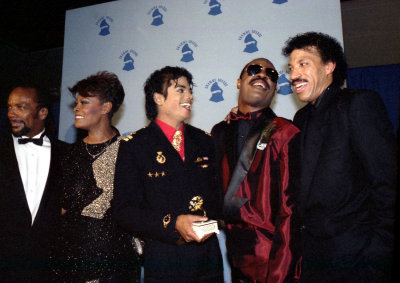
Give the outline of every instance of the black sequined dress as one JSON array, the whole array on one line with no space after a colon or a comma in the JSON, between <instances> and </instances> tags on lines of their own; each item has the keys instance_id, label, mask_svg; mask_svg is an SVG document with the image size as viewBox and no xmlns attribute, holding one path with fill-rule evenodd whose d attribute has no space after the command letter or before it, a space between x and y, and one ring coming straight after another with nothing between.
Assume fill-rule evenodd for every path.
<instances>
[{"instance_id":1,"label":"black sequined dress","mask_svg":"<svg viewBox=\"0 0 400 283\"><path fill-rule=\"evenodd\" d=\"M60 268L59 272L64 282L83 282L87 281L100 282L137 282L139 275L139 269L138 258L132 247L132 237L121 230L112 219L110 204L113 194L113 181L116 156L119 145L119 137L115 137L105 143L93 145L86 144L82 141L75 143L71 153L64 162L64 174L63 178L64 186L63 208L67 211L63 218L63 222L61 234Z\"/></svg>"}]
</instances>

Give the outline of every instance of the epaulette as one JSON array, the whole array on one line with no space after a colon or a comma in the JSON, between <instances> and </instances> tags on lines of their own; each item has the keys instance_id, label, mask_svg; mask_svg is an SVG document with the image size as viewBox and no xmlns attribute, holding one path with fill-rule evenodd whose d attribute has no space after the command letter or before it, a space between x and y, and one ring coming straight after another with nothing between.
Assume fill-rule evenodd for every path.
<instances>
[{"instance_id":1,"label":"epaulette","mask_svg":"<svg viewBox=\"0 0 400 283\"><path fill-rule=\"evenodd\" d=\"M133 132L130 134L122 138L122 140L127 141L132 140L133 139L133 135L134 135L138 132L134 131L136 132ZM146 127L145 125L142 129L146 128Z\"/></svg>"},{"instance_id":2,"label":"epaulette","mask_svg":"<svg viewBox=\"0 0 400 283\"><path fill-rule=\"evenodd\" d=\"M122 138L122 140L126 141L130 141L129 140L133 139L133 135L137 134L135 133L137 132L132 132L132 133Z\"/></svg>"}]
</instances>

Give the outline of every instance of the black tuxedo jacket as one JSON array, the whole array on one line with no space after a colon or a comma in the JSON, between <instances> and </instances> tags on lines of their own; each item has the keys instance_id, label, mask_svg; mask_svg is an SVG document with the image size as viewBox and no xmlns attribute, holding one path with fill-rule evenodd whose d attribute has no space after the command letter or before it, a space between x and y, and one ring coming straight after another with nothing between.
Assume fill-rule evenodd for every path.
<instances>
[{"instance_id":1,"label":"black tuxedo jacket","mask_svg":"<svg viewBox=\"0 0 400 283\"><path fill-rule=\"evenodd\" d=\"M116 165L114 191L114 197L112 201L113 215L120 225L132 234L140 236L145 240L144 255L144 265L145 281L154 282L198 282L222 275L222 262L217 237L214 235L202 243L189 243L179 244L180 235L175 229L176 217L182 214L196 214L203 215L202 211L191 212L189 208L191 199L196 196L201 196L204 201L202 206L210 219L216 219L221 205L221 196L218 185L213 142L210 136L195 127L185 124L184 131L185 163L155 122L151 122L149 126L121 140L119 152Z\"/></svg>"},{"instance_id":2,"label":"black tuxedo jacket","mask_svg":"<svg viewBox=\"0 0 400 283\"><path fill-rule=\"evenodd\" d=\"M51 139L51 158L48 178L38 211L33 224L18 166L11 134L7 133L0 135L0 282L48 282L50 250L54 244L55 237L58 230L60 211L61 213L60 196L61 188L59 183L60 175L60 161L62 152L66 149L66 143L56 140Z\"/></svg>"},{"instance_id":3,"label":"black tuxedo jacket","mask_svg":"<svg viewBox=\"0 0 400 283\"><path fill-rule=\"evenodd\" d=\"M378 94L370 91L341 89L330 86L324 93L318 106L308 105L297 112L293 121L301 130L300 154L297 183L298 189L297 206L301 221L300 229L303 237L303 269L302 276L306 282L331 282L327 280L331 274L334 282L379 282L370 275L387 264L392 252L395 190L396 159L395 154L395 140L391 123L388 119L384 106ZM306 277L310 274L318 274L323 277Z\"/></svg>"}]
</instances>

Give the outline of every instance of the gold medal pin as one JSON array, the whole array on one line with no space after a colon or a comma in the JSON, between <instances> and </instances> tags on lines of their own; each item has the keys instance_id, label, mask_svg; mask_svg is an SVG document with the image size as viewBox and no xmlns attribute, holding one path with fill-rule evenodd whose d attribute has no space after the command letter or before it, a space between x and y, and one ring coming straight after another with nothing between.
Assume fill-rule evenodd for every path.
<instances>
[{"instance_id":1,"label":"gold medal pin","mask_svg":"<svg viewBox=\"0 0 400 283\"><path fill-rule=\"evenodd\" d=\"M189 203L189 210L193 212L197 211L201 211L203 212L203 216L206 217L206 212L203 208L204 201L202 197L200 196L194 196Z\"/></svg>"},{"instance_id":2,"label":"gold medal pin","mask_svg":"<svg viewBox=\"0 0 400 283\"><path fill-rule=\"evenodd\" d=\"M157 151L156 161L161 164L165 163L166 162L166 158L162 153L160 150L158 153Z\"/></svg>"}]
</instances>

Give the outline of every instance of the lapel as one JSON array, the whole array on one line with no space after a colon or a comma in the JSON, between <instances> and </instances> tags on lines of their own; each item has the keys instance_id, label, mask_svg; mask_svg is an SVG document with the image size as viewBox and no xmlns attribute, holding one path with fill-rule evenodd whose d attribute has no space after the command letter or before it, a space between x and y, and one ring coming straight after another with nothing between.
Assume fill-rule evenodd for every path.
<instances>
[{"instance_id":1,"label":"lapel","mask_svg":"<svg viewBox=\"0 0 400 283\"><path fill-rule=\"evenodd\" d=\"M237 143L237 137L235 133L237 133L238 125L237 121L232 121L229 125L228 123L226 130L224 134L223 146L224 148L225 154L227 158L229 166L229 172L233 172L235 166L237 161L236 153Z\"/></svg>"},{"instance_id":2,"label":"lapel","mask_svg":"<svg viewBox=\"0 0 400 283\"><path fill-rule=\"evenodd\" d=\"M52 186L56 185L52 182L53 179L61 177L56 173L58 173L57 166L59 166L60 160L60 153L57 149L56 141L53 139L49 137L51 143L51 147L50 162L48 175L43 193L37 213L33 223L34 226L40 218L40 217L50 198L50 196L55 188Z\"/></svg>"},{"instance_id":3,"label":"lapel","mask_svg":"<svg viewBox=\"0 0 400 283\"><path fill-rule=\"evenodd\" d=\"M3 145L4 149L4 158L7 162L5 167L7 172L5 176L9 177L9 182L13 187L13 191L9 193L16 193L23 204L24 208L24 212L31 217L29 208L24 189L20 173L16 156L12 137L11 132L5 140L5 144Z\"/></svg>"},{"instance_id":4,"label":"lapel","mask_svg":"<svg viewBox=\"0 0 400 283\"><path fill-rule=\"evenodd\" d=\"M167 162L169 163L168 161L172 161L173 163L171 164L175 164L180 163L182 166L183 162L179 154L174 148L165 135L162 130L157 124L155 121L151 121L148 127L148 129L151 133L149 138L148 140L149 148L152 150L156 150L154 149L161 151L166 155L168 159L172 158L174 160L168 160ZM187 154L186 151L186 136L184 137L185 141L185 159ZM184 129L184 136L185 134L185 127Z\"/></svg>"},{"instance_id":5,"label":"lapel","mask_svg":"<svg viewBox=\"0 0 400 283\"><path fill-rule=\"evenodd\" d=\"M244 180L251 166L257 151L256 145L261 135L263 129L268 126L275 116L275 115L270 108L266 108L262 116L258 118L257 123L253 126L248 135L235 167L230 181L224 197L224 213L227 215L235 215L238 210L248 201L248 199L236 197L236 194Z\"/></svg>"},{"instance_id":6,"label":"lapel","mask_svg":"<svg viewBox=\"0 0 400 283\"><path fill-rule=\"evenodd\" d=\"M305 145L305 136L307 125L308 120L310 115L311 108L314 107L310 104L307 104L306 106L299 111L296 115L294 119L295 124L301 129L301 135L299 152L301 157L302 164L305 157L305 153L304 149Z\"/></svg>"},{"instance_id":7,"label":"lapel","mask_svg":"<svg viewBox=\"0 0 400 283\"><path fill-rule=\"evenodd\" d=\"M184 136L185 156L185 164L189 164L193 163L198 156L199 148L199 142L195 140L195 136L192 134L192 130L190 126L186 124L184 124Z\"/></svg>"},{"instance_id":8,"label":"lapel","mask_svg":"<svg viewBox=\"0 0 400 283\"><path fill-rule=\"evenodd\" d=\"M338 89L332 87L331 89L327 89L324 95L321 99L319 106L312 112L312 104L307 104L299 117L296 117L296 124L302 129L301 142L301 183L300 198L298 202L299 206L306 204L309 197L310 189L314 175L316 174L317 165L321 154L324 142L326 138L326 131L330 114L329 109L336 99L336 94Z\"/></svg>"}]
</instances>

